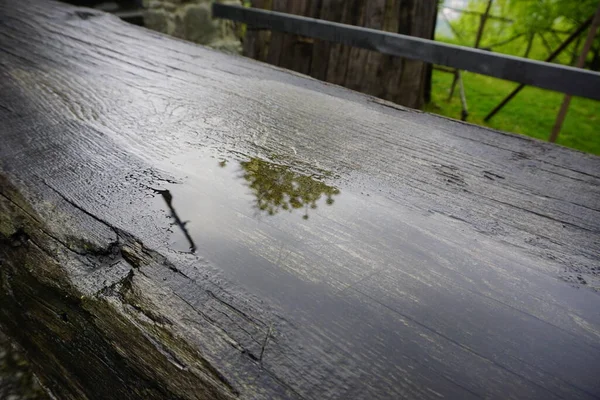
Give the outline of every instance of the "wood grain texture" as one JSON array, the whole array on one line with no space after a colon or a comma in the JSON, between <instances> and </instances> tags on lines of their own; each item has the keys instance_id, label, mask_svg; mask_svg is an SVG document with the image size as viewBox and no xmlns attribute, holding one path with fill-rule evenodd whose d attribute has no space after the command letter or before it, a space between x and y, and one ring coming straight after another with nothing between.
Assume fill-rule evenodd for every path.
<instances>
[{"instance_id":1,"label":"wood grain texture","mask_svg":"<svg viewBox=\"0 0 600 400\"><path fill-rule=\"evenodd\" d=\"M600 159L561 147L418 112L244 58L227 55L125 24L110 16L57 3L0 2L0 261L0 323L29 353L38 372L59 398L101 398L111 386L121 398L231 398L390 399L403 398L594 399L600 396L600 278ZM299 176L319 176L341 191L331 206L319 204L304 221L296 211L257 216L250 187L240 178L239 161L261 158L276 172L285 166ZM198 247L195 255L176 250L172 220L155 189L168 190Z\"/></svg>"},{"instance_id":2,"label":"wood grain texture","mask_svg":"<svg viewBox=\"0 0 600 400\"><path fill-rule=\"evenodd\" d=\"M364 88L363 92L378 97L382 97L381 95L387 85L381 79L383 74L381 69L384 57L382 53L367 51L365 60L363 76ZM375 1L371 1L367 3L367 22L366 27L375 29L384 30L386 13L389 9L387 0L379 0Z\"/></svg>"},{"instance_id":3,"label":"wood grain texture","mask_svg":"<svg viewBox=\"0 0 600 400\"><path fill-rule=\"evenodd\" d=\"M331 42L315 39L313 50L310 74L311 77L321 80L326 80L330 58ZM316 9L314 16L316 18L332 21L338 21L341 19L342 11L342 0L323 0L320 2L315 2L315 5L318 5L319 14L316 14Z\"/></svg>"},{"instance_id":4,"label":"wood grain texture","mask_svg":"<svg viewBox=\"0 0 600 400\"><path fill-rule=\"evenodd\" d=\"M283 47L287 37L291 35L285 33L279 32L271 32L269 44L269 48L267 54L267 62L273 65L279 65L282 55L284 49ZM272 5L271 9L274 11L286 12L286 11L291 3L287 0L272 0Z\"/></svg>"},{"instance_id":5,"label":"wood grain texture","mask_svg":"<svg viewBox=\"0 0 600 400\"><path fill-rule=\"evenodd\" d=\"M327 77L327 72L329 61L329 53L331 46L330 42L323 40L315 39L313 44L310 68L310 77L324 81ZM341 8L339 5L339 0L324 0L320 1L311 2L311 17L331 21L341 18Z\"/></svg>"},{"instance_id":6,"label":"wood grain texture","mask_svg":"<svg viewBox=\"0 0 600 400\"><path fill-rule=\"evenodd\" d=\"M284 68L293 70L308 75L310 71L312 52L312 39L299 36L286 34L284 38L280 60L278 65ZM310 15L310 0L297 0L290 3L286 12L297 15Z\"/></svg>"},{"instance_id":7,"label":"wood grain texture","mask_svg":"<svg viewBox=\"0 0 600 400\"><path fill-rule=\"evenodd\" d=\"M419 61L395 57L392 63L395 67L396 75L391 77L390 81L394 84L386 86L387 91L382 97L388 100L401 104L409 105L414 108L421 108L424 102L425 74L427 70L427 64ZM435 0L420 1L410 0L398 0L395 5L397 8L393 10L392 15L397 13L399 22L396 32L402 34L428 39L433 38L434 33L431 28L434 23L437 13L437 9ZM421 19L425 21L432 21L432 24L419 24L412 22L416 19Z\"/></svg>"},{"instance_id":8,"label":"wood grain texture","mask_svg":"<svg viewBox=\"0 0 600 400\"><path fill-rule=\"evenodd\" d=\"M246 31L243 37L242 50L243 48L243 54L249 57L259 60L263 61L260 54L260 50L261 48L266 50L266 45L264 42L264 32L251 27L246 26ZM265 8L265 1L261 0L254 0L251 2L251 6L257 8Z\"/></svg>"},{"instance_id":9,"label":"wood grain texture","mask_svg":"<svg viewBox=\"0 0 600 400\"><path fill-rule=\"evenodd\" d=\"M365 50L354 47L350 47L350 50L346 70L345 77L342 85L353 90L358 90L361 86L364 69L364 64L367 53ZM369 20L369 10L368 1L364 0L357 0L350 11L353 18L352 25L359 26L364 26Z\"/></svg>"},{"instance_id":10,"label":"wood grain texture","mask_svg":"<svg viewBox=\"0 0 600 400\"><path fill-rule=\"evenodd\" d=\"M243 54L260 61L266 62L267 60L271 37L271 31L263 30L257 27L247 26L247 33L243 40L244 41ZM272 6L272 0L252 0L251 6L255 8L268 9Z\"/></svg>"},{"instance_id":11,"label":"wood grain texture","mask_svg":"<svg viewBox=\"0 0 600 400\"><path fill-rule=\"evenodd\" d=\"M327 75L327 82L333 83L338 85L342 85L345 83L352 47L337 43L331 43L330 48ZM358 19L360 16L358 12L361 0L350 0L342 2L340 5L341 11L341 17L340 22L345 24L354 25L358 25Z\"/></svg>"}]
</instances>

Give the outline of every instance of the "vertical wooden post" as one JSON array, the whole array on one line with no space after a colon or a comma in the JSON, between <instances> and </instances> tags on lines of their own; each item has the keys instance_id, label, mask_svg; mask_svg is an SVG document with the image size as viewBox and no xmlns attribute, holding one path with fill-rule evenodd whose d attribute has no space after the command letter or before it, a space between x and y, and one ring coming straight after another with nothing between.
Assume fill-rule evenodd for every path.
<instances>
[{"instance_id":1,"label":"vertical wooden post","mask_svg":"<svg viewBox=\"0 0 600 400\"><path fill-rule=\"evenodd\" d=\"M423 98L425 105L431 102L432 83L433 71L433 64L427 63L425 67L424 81L423 94ZM439 9L439 0L435 0L434 20L431 27L430 36L432 40L435 40L435 33L437 25L437 17Z\"/></svg>"},{"instance_id":2,"label":"vertical wooden post","mask_svg":"<svg viewBox=\"0 0 600 400\"><path fill-rule=\"evenodd\" d=\"M310 75L315 78L323 81L327 80L327 76L330 62L330 52L332 48L336 48L334 43L322 40L315 39L311 60ZM324 0L317 2L311 2L311 7L314 7L312 14L317 18L329 21L337 22L342 20L342 15L343 7L342 0Z\"/></svg>"},{"instance_id":3,"label":"vertical wooden post","mask_svg":"<svg viewBox=\"0 0 600 400\"><path fill-rule=\"evenodd\" d=\"M279 49L278 62L276 65L305 74L309 73L312 55L312 40L306 40L300 36L284 33L283 32L282 37L281 45ZM282 5L286 7L282 10L287 13L298 15L305 15L309 14L309 0L295 0L292 2L274 2L274 11L276 5Z\"/></svg>"},{"instance_id":4,"label":"vertical wooden post","mask_svg":"<svg viewBox=\"0 0 600 400\"><path fill-rule=\"evenodd\" d=\"M371 51L367 51L367 55L365 60L362 80L363 84L362 92L379 97L384 91L383 85L381 79L380 69L384 59L384 54ZM366 4L366 13L365 26L369 28L383 30L385 26L387 0L368 0Z\"/></svg>"},{"instance_id":5,"label":"vertical wooden post","mask_svg":"<svg viewBox=\"0 0 600 400\"><path fill-rule=\"evenodd\" d=\"M332 43L329 56L328 67L326 78L328 82L344 86L346 77L348 64L352 47L338 43ZM356 25L356 22L359 17L356 12L359 8L360 2L363 0L341 0L339 6L340 12L340 20L335 22L340 22L344 24Z\"/></svg>"},{"instance_id":6,"label":"vertical wooden post","mask_svg":"<svg viewBox=\"0 0 600 400\"><path fill-rule=\"evenodd\" d=\"M368 50L352 47L350 50L343 86L355 90L363 90L370 82L364 80L366 60L369 52ZM386 4L380 0L372 1L363 0L356 3L354 10L353 8L354 20L353 25L370 27L368 28L380 29L381 26L369 26L370 20L374 15L374 8L379 8L378 12L382 14Z\"/></svg>"},{"instance_id":7,"label":"vertical wooden post","mask_svg":"<svg viewBox=\"0 0 600 400\"><path fill-rule=\"evenodd\" d=\"M264 61L266 56L265 51L266 32L263 32L255 30L255 27L247 26L246 30L245 35L242 40L243 46L243 53L245 56ZM264 8L264 0L252 0L251 5L256 8Z\"/></svg>"},{"instance_id":8,"label":"vertical wooden post","mask_svg":"<svg viewBox=\"0 0 600 400\"><path fill-rule=\"evenodd\" d=\"M426 77L426 62L396 57L392 57L391 68L393 68L389 77L382 74L382 84L384 91L380 97L412 108L420 108L424 101L424 85ZM397 20L397 33L429 39L433 39L433 31L432 26L437 16L437 0L396 0L387 2L394 4L394 14Z\"/></svg>"},{"instance_id":9,"label":"vertical wooden post","mask_svg":"<svg viewBox=\"0 0 600 400\"><path fill-rule=\"evenodd\" d=\"M599 4L590 28L585 42L583 48L576 65L577 68L581 68L584 66L586 57L592 45L600 23L600 4ZM549 139L550 142L555 142L558 137L568 110L572 97L570 94L566 94L560 109L557 115L556 121L550 136Z\"/></svg>"},{"instance_id":10,"label":"vertical wooden post","mask_svg":"<svg viewBox=\"0 0 600 400\"><path fill-rule=\"evenodd\" d=\"M271 33L268 51L267 56L267 63L274 65L279 65L283 46L286 33L276 31L272 31ZM288 4L286 0L273 0L271 9L274 11L285 12L287 11Z\"/></svg>"}]
</instances>

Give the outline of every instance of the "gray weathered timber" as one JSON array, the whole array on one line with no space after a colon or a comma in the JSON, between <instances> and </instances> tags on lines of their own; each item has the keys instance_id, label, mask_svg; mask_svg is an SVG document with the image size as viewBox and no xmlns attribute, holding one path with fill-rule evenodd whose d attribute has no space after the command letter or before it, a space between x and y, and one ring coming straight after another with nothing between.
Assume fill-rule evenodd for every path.
<instances>
[{"instance_id":1,"label":"gray weathered timber","mask_svg":"<svg viewBox=\"0 0 600 400\"><path fill-rule=\"evenodd\" d=\"M344 44L388 54L464 70L574 95L600 100L600 73L572 67L548 63L502 54L498 54L482 50L443 43L430 40L372 29L272 11L225 4L213 3L213 16L249 24L254 27L295 34Z\"/></svg>"},{"instance_id":2,"label":"gray weathered timber","mask_svg":"<svg viewBox=\"0 0 600 400\"><path fill-rule=\"evenodd\" d=\"M399 399L474 399L594 399L600 396L600 265L600 159L558 146L421 113L247 59L224 54L123 23L115 17L54 2L0 2L0 329L21 344L41 382L59 399L234 399Z\"/></svg>"}]
</instances>

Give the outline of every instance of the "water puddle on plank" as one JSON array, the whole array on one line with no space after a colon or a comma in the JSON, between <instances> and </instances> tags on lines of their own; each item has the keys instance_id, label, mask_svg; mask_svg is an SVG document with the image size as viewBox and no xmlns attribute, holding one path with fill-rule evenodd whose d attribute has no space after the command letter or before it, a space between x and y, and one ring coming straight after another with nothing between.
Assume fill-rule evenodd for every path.
<instances>
[{"instance_id":1,"label":"water puddle on plank","mask_svg":"<svg viewBox=\"0 0 600 400\"><path fill-rule=\"evenodd\" d=\"M194 252L236 275L242 274L244 279L263 275L266 269L282 269L312 281L321 278L310 274L316 265L326 263L321 258L327 244L343 243L346 228L335 221L342 217L335 210L341 206L344 219L354 210L346 201L346 196L322 174L311 174L301 173L285 164L256 158L224 158L204 152L194 152L170 161L161 167L180 179L179 183L166 183L149 188L153 197L152 204L159 208L171 233L168 248L180 252Z\"/></svg>"},{"instance_id":2,"label":"water puddle on plank","mask_svg":"<svg viewBox=\"0 0 600 400\"><path fill-rule=\"evenodd\" d=\"M256 158L242 160L228 159L195 153L179 160L174 166L187 175L182 185L172 184L167 187L152 187L151 190L163 200L167 216L171 221L173 240L170 245L175 251L196 252L196 244L191 232L198 234L200 230L217 232L226 229L225 224L233 224L243 216L260 223L267 217L277 217L291 221L298 218L308 220L319 215L320 209L333 206L340 194L340 190L323 182L323 176L302 174L293 170L288 166Z\"/></svg>"},{"instance_id":3,"label":"water puddle on plank","mask_svg":"<svg viewBox=\"0 0 600 400\"><path fill-rule=\"evenodd\" d=\"M380 377L390 373L390 382L398 382L407 372L397 367L410 360L410 380L424 387L432 387L431 372L428 360L437 359L443 340L451 347L462 341L493 358L495 350L487 345L494 343L510 357L521 354L524 347L533 360L553 360L547 347L519 341L517 331L532 334L545 327L536 316L525 320L518 307L531 301L529 293L551 294L553 302L575 306L587 316L593 315L586 292L571 290L562 283L535 270L537 261L526 254L476 233L463 223L434 213L424 213L415 207L409 208L381 194L363 193L351 183L336 185L336 181L298 172L306 169L287 168L281 163L249 158L221 158L199 153L172 160L162 168L181 182L154 188L152 203L161 210L160 216L172 232L169 247L181 252L193 251L223 272L224 278L217 277L219 286L227 281L238 285L268 306L272 304L293 328L279 331L277 340L285 345L294 363L311 362L301 369L308 372L315 366L317 380L331 377L331 371L356 371L366 368L368 372L352 379L353 383L365 376L377 377L375 382L364 381L364 388L381 386ZM183 266L201 279L203 264L191 263ZM549 336L551 342L563 345L563 333L558 330ZM381 391L383 397L397 387L392 384ZM326 368L314 361L331 360ZM351 376L343 372L335 381ZM463 377L462 370L455 370L456 376ZM379 189L373 180L368 186ZM475 375L467 381L479 382ZM427 360L422 365L413 360Z\"/></svg>"},{"instance_id":4,"label":"water puddle on plank","mask_svg":"<svg viewBox=\"0 0 600 400\"><path fill-rule=\"evenodd\" d=\"M290 293L310 292L314 290L338 291L343 290L365 278L395 265L399 267L421 265L435 242L419 228L428 218L376 194L361 193L354 188L336 186L336 181L325 172L306 172L307 168L296 168L283 163L251 158L222 157L203 151L197 151L170 160L159 167L174 176L178 183L164 183L148 189L152 196L151 202L165 222L158 224L170 231L167 249L182 253L195 253L223 271L230 279L272 295L289 297Z\"/></svg>"}]
</instances>

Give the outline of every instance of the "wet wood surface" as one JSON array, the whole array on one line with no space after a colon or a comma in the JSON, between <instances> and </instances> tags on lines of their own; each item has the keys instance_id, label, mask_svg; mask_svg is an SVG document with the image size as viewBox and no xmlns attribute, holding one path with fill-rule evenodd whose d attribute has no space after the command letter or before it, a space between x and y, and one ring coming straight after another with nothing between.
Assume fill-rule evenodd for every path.
<instances>
[{"instance_id":1,"label":"wet wood surface","mask_svg":"<svg viewBox=\"0 0 600 400\"><path fill-rule=\"evenodd\" d=\"M36 373L57 398L153 398L458 399L481 398L592 399L600 397L600 185L600 158L553 145L425 114L248 59L227 55L126 24L111 16L55 2L0 2L0 326L26 350Z\"/></svg>"}]
</instances>

